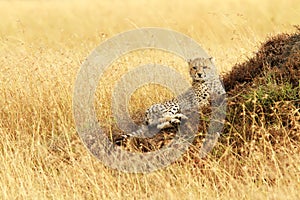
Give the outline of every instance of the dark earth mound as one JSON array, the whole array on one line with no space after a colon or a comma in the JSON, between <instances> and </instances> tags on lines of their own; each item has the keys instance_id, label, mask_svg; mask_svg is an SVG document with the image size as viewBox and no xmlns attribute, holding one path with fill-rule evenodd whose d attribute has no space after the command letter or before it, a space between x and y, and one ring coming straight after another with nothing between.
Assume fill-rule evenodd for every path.
<instances>
[{"instance_id":1,"label":"dark earth mound","mask_svg":"<svg viewBox=\"0 0 300 200\"><path fill-rule=\"evenodd\" d=\"M299 142L300 138L300 110L299 112L300 104L300 28L295 34L282 34L272 37L262 44L260 48L254 57L243 63L235 65L230 72L223 77L224 84L228 97L227 115L225 128L223 134L229 138L229 143L239 148L245 143L262 138L266 138L269 142L279 144L286 138L293 142Z\"/></svg>"},{"instance_id":2,"label":"dark earth mound","mask_svg":"<svg viewBox=\"0 0 300 200\"><path fill-rule=\"evenodd\" d=\"M273 37L268 40L264 43L262 45L254 57L243 63L235 65L230 72L223 77L223 80L226 91L235 93L239 92L238 88L245 88L245 84L250 86L254 83L259 83L263 84L265 82L257 81L257 79L265 77L269 75L273 75L274 80L279 84L290 82L295 88L299 85L300 71L300 38L299 29L298 33L292 34L281 34Z\"/></svg>"}]
</instances>

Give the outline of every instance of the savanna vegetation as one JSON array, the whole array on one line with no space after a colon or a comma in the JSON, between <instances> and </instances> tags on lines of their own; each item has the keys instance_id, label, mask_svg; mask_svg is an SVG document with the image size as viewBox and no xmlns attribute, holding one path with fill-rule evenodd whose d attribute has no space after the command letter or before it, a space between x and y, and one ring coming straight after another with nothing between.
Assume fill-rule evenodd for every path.
<instances>
[{"instance_id":1,"label":"savanna vegetation","mask_svg":"<svg viewBox=\"0 0 300 200\"><path fill-rule=\"evenodd\" d=\"M279 1L237 1L233 0L219 1L140 1L136 0L122 1L42 1L37 0L27 1L0 1L0 141L0 177L1 199L258 199L299 199L300 183L300 81L300 35L299 31L300 17L300 4L297 0ZM191 150L184 155L182 159L165 168L149 174L137 174L123 173L106 167L86 149L76 131L72 110L72 98L76 77L81 65L92 50L102 42L118 33L136 28L149 26L169 28L185 34L199 42L206 51L216 59L216 65L221 71L228 98L227 115L223 133L213 151L205 158L199 159L196 152L201 142L200 138L193 143ZM166 52L150 50L129 53L117 59L103 75L97 89L95 106L99 122L106 130L113 130L114 122L111 117L111 95L115 82L129 70L137 66L151 62L171 66L188 79L188 67L183 59ZM151 104L170 98L173 94L166 89L156 85L150 85L136 91L131 98L129 110L133 117L136 113L142 113Z\"/></svg>"}]
</instances>

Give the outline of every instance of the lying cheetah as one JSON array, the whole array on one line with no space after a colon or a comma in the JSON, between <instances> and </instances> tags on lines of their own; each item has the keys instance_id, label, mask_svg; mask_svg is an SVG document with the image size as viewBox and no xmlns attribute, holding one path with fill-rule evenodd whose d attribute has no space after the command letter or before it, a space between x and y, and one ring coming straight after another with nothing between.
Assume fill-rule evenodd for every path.
<instances>
[{"instance_id":1,"label":"lying cheetah","mask_svg":"<svg viewBox=\"0 0 300 200\"><path fill-rule=\"evenodd\" d=\"M178 126L181 122L186 120L189 118L183 114L182 115L182 110L188 110L195 106L199 108L209 104L210 95L214 85L214 82L220 80L213 80L212 71L214 65L213 62L213 58L197 58L192 60L188 60L189 69L190 75L192 79L192 87L187 90L186 92L171 100L161 103L152 105L145 113L144 123L140 129L134 132L129 134L123 135L124 138L129 137L141 136L150 129L160 130L164 129ZM223 88L217 93L222 93L224 89Z\"/></svg>"}]
</instances>

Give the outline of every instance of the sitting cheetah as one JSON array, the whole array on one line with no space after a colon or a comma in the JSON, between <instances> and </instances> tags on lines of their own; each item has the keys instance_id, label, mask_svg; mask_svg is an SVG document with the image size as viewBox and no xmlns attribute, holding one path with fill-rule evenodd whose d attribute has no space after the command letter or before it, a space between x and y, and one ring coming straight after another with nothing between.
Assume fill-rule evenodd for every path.
<instances>
[{"instance_id":1,"label":"sitting cheetah","mask_svg":"<svg viewBox=\"0 0 300 200\"><path fill-rule=\"evenodd\" d=\"M192 87L187 90L186 92L171 100L161 103L152 105L145 113L144 123L140 129L130 134L123 135L123 137L127 137L143 135L147 130L152 129L160 130L164 129L178 126L181 122L187 120L187 116L182 114L182 110L188 110L195 106L199 108L209 104L211 89L216 89L213 88L214 82L220 80L212 80L212 70L214 65L213 62L213 58L197 58L192 60L188 60L189 69L190 75L192 79ZM225 93L224 89L222 88L220 89L224 91L218 91L218 93Z\"/></svg>"}]
</instances>

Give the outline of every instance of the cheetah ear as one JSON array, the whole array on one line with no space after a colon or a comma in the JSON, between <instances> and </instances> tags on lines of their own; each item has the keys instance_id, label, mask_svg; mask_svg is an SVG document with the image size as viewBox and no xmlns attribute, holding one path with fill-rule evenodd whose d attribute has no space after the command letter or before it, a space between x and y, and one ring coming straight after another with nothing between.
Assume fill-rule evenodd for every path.
<instances>
[{"instance_id":1,"label":"cheetah ear","mask_svg":"<svg viewBox=\"0 0 300 200\"><path fill-rule=\"evenodd\" d=\"M215 58L213 57L211 57L207 58L212 62L214 63L215 62Z\"/></svg>"},{"instance_id":2,"label":"cheetah ear","mask_svg":"<svg viewBox=\"0 0 300 200\"><path fill-rule=\"evenodd\" d=\"M190 65L192 61L192 59L187 59L187 63Z\"/></svg>"}]
</instances>

